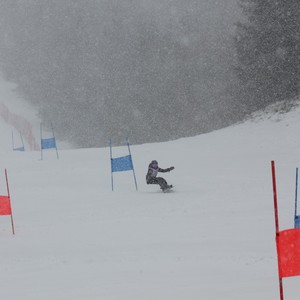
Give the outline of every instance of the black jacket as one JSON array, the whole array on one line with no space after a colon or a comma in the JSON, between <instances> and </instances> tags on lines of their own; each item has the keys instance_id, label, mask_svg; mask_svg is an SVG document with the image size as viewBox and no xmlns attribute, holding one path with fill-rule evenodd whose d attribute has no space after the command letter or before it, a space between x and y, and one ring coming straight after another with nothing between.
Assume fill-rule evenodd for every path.
<instances>
[{"instance_id":1,"label":"black jacket","mask_svg":"<svg viewBox=\"0 0 300 300\"><path fill-rule=\"evenodd\" d=\"M163 169L159 167L156 169L152 168L151 165L149 165L147 174L146 175L146 181L148 184L150 180L151 182L151 179L156 177L158 172L163 172L161 173L169 172L174 169L174 167L170 167L170 168Z\"/></svg>"}]
</instances>

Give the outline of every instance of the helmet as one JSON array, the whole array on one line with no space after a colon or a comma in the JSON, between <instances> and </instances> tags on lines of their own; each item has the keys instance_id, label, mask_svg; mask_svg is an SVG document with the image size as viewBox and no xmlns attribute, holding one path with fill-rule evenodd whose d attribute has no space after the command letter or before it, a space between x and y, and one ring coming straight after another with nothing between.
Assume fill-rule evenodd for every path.
<instances>
[{"instance_id":1,"label":"helmet","mask_svg":"<svg viewBox=\"0 0 300 300\"><path fill-rule=\"evenodd\" d=\"M156 160L152 160L150 164L151 167L155 169L159 168L158 167L158 162Z\"/></svg>"}]
</instances>

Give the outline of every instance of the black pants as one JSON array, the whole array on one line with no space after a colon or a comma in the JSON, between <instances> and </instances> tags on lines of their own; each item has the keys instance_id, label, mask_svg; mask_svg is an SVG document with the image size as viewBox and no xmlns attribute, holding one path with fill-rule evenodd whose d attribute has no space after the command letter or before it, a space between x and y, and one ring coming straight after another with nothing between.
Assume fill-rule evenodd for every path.
<instances>
[{"instance_id":1,"label":"black pants","mask_svg":"<svg viewBox=\"0 0 300 300\"><path fill-rule=\"evenodd\" d=\"M167 187L167 182L164 178L160 177L156 177L149 179L150 180L146 183L149 184L156 184L161 185L159 186L163 189Z\"/></svg>"}]
</instances>

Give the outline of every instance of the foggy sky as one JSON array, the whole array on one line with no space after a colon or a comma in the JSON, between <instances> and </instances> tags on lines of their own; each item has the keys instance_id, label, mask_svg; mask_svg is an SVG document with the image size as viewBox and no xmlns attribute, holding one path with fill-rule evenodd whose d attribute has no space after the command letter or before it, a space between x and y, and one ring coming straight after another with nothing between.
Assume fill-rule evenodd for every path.
<instances>
[{"instance_id":1,"label":"foggy sky","mask_svg":"<svg viewBox=\"0 0 300 300\"><path fill-rule=\"evenodd\" d=\"M197 134L218 128L230 123L235 112L231 111L232 97L230 90L235 78L232 66L235 60L235 52L232 41L235 28L234 23L239 18L239 11L235 0L197 0L138 0L95 0L91 1L67 0L40 1L36 0L2 0L0 4L1 23L0 54L1 69L7 79L17 83L19 90L26 100L34 104L37 108L43 121L54 123L60 139L68 140L81 147L106 146L108 139L112 138L118 145L127 137L134 143L140 143L167 140Z\"/></svg>"}]
</instances>

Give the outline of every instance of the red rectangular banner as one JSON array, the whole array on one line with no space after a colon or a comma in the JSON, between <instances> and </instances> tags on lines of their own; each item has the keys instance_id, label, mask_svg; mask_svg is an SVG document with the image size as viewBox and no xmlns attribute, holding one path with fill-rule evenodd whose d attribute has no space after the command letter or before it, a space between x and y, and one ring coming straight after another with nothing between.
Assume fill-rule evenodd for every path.
<instances>
[{"instance_id":1,"label":"red rectangular banner","mask_svg":"<svg viewBox=\"0 0 300 300\"><path fill-rule=\"evenodd\" d=\"M0 215L10 215L12 214L10 201L10 197L8 196L0 196Z\"/></svg>"},{"instance_id":2,"label":"red rectangular banner","mask_svg":"<svg viewBox=\"0 0 300 300\"><path fill-rule=\"evenodd\" d=\"M280 278L287 277L296 276L300 275L300 227L295 229L290 229L279 232L276 238L276 241L278 256L279 274Z\"/></svg>"}]
</instances>

